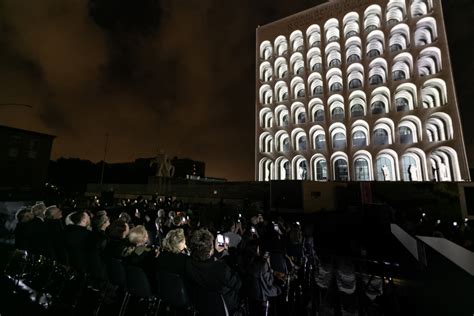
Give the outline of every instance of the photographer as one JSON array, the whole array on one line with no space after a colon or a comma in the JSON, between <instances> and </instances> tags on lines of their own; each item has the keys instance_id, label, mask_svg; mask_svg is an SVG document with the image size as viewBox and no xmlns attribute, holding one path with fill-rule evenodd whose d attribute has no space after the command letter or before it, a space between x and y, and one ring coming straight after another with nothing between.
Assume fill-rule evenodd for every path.
<instances>
[{"instance_id":1,"label":"photographer","mask_svg":"<svg viewBox=\"0 0 474 316\"><path fill-rule=\"evenodd\" d=\"M214 244L214 236L207 230L201 229L192 233L189 243L189 247L191 254L191 259L186 262L186 276L190 284L190 293L196 307L201 315L225 315L225 309L222 303L222 296L231 315L237 309L239 301L238 295L241 285L241 281L237 274L229 268L229 266L222 261L214 259L214 252L222 253L226 248L222 245Z\"/></svg>"}]
</instances>

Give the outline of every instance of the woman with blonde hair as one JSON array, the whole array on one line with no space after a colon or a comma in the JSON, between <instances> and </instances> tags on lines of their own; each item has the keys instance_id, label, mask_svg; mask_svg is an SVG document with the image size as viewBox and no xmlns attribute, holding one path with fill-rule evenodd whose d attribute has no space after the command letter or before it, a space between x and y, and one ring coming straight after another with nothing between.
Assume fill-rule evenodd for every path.
<instances>
[{"instance_id":1,"label":"woman with blonde hair","mask_svg":"<svg viewBox=\"0 0 474 316\"><path fill-rule=\"evenodd\" d=\"M127 263L135 266L139 266L146 270L150 267L152 263L152 259L158 255L158 251L147 245L148 239L148 233L146 229L143 225L139 225L129 230L128 239L130 245L127 249L124 256Z\"/></svg>"},{"instance_id":2,"label":"woman with blonde hair","mask_svg":"<svg viewBox=\"0 0 474 316\"><path fill-rule=\"evenodd\" d=\"M179 228L174 230L169 231L163 241L162 246L162 251L159 256L157 262L157 270L167 272L183 275L184 273L186 261L188 257L186 253L186 242L184 233L183 229Z\"/></svg>"}]
</instances>

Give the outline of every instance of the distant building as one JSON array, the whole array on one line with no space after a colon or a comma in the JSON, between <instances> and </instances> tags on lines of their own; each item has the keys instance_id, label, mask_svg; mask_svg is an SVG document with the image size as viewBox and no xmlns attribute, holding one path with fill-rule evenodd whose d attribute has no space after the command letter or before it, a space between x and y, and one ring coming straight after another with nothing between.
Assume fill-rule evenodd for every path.
<instances>
[{"instance_id":1,"label":"distant building","mask_svg":"<svg viewBox=\"0 0 474 316\"><path fill-rule=\"evenodd\" d=\"M352 181L470 181L469 172L454 84L441 4L441 0L339 0L326 3L258 28L256 32L256 143L255 178L260 181L277 180Z\"/></svg>"},{"instance_id":2,"label":"distant building","mask_svg":"<svg viewBox=\"0 0 474 316\"><path fill-rule=\"evenodd\" d=\"M30 191L43 188L48 178L48 169L53 141L55 136L4 126L0 126L0 191Z\"/></svg>"},{"instance_id":3,"label":"distant building","mask_svg":"<svg viewBox=\"0 0 474 316\"><path fill-rule=\"evenodd\" d=\"M176 157L171 160L171 164L175 167L174 177L183 178L192 178L196 179L197 176L201 178L205 177L205 162L196 161L189 159L181 159Z\"/></svg>"}]
</instances>

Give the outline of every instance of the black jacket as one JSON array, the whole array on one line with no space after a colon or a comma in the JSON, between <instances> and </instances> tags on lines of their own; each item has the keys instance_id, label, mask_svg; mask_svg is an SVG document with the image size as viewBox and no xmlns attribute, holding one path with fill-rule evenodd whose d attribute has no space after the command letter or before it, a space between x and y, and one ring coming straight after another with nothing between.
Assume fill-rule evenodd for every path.
<instances>
[{"instance_id":1,"label":"black jacket","mask_svg":"<svg viewBox=\"0 0 474 316\"><path fill-rule=\"evenodd\" d=\"M69 225L65 227L64 240L65 246L69 261L69 265L79 271L86 272L89 261L88 243L90 236L91 232L87 228L77 225Z\"/></svg>"},{"instance_id":2,"label":"black jacket","mask_svg":"<svg viewBox=\"0 0 474 316\"><path fill-rule=\"evenodd\" d=\"M222 295L231 314L238 308L239 300L238 296L241 285L241 281L238 275L234 272L222 261L214 261L214 257L209 260L202 262L191 259L186 261L186 278L189 282L190 295L200 315L210 315L214 316L225 315L225 311L221 299Z\"/></svg>"},{"instance_id":3,"label":"black jacket","mask_svg":"<svg viewBox=\"0 0 474 316\"><path fill-rule=\"evenodd\" d=\"M38 217L34 217L28 224L28 233L29 237L28 246L29 250L34 254L44 255L48 255L47 252L47 233L46 226L43 219Z\"/></svg>"},{"instance_id":4,"label":"black jacket","mask_svg":"<svg viewBox=\"0 0 474 316\"><path fill-rule=\"evenodd\" d=\"M273 284L273 273L270 268L269 264L265 261L261 259L257 259L256 261L246 266L243 284L243 288L245 293L249 299L259 301L267 301L269 297L274 297L280 294L280 289Z\"/></svg>"},{"instance_id":5,"label":"black jacket","mask_svg":"<svg viewBox=\"0 0 474 316\"><path fill-rule=\"evenodd\" d=\"M61 219L54 219L56 220L49 219L45 219L44 223L45 229L45 251L45 255L52 259L53 259L64 264L68 264L66 252L64 242L64 227L63 223Z\"/></svg>"},{"instance_id":6,"label":"black jacket","mask_svg":"<svg viewBox=\"0 0 474 316\"><path fill-rule=\"evenodd\" d=\"M156 266L157 271L161 271L168 272L181 275L182 277L185 273L186 262L189 257L184 254L179 254L173 253L166 251L162 251L157 259Z\"/></svg>"},{"instance_id":7,"label":"black jacket","mask_svg":"<svg viewBox=\"0 0 474 316\"><path fill-rule=\"evenodd\" d=\"M106 279L106 271L102 256L103 256L103 252L108 242L108 237L104 231L95 230L91 232L91 233L87 242L88 260L88 271L94 278L104 280L102 279Z\"/></svg>"},{"instance_id":8,"label":"black jacket","mask_svg":"<svg viewBox=\"0 0 474 316\"><path fill-rule=\"evenodd\" d=\"M23 223L19 222L16 226L14 231L15 237L15 245L16 249L26 250L30 250L29 246L29 242L31 237L30 232L31 234L31 230L29 226L30 224L29 222Z\"/></svg>"}]
</instances>

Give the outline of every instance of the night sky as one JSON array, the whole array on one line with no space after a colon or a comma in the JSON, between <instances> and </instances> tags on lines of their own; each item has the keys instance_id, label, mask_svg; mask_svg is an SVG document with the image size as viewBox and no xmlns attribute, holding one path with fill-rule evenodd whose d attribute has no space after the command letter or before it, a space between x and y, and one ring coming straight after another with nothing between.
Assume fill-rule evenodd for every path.
<instances>
[{"instance_id":1,"label":"night sky","mask_svg":"<svg viewBox=\"0 0 474 316\"><path fill-rule=\"evenodd\" d=\"M243 0L235 1L207 0L0 0L0 103L26 103L34 107L0 107L0 124L44 132L58 136L53 145L52 158L73 157L98 161L103 158L105 134L110 133L107 162L123 162L154 155L158 148L172 156L185 157L206 162L206 175L233 180L254 180L255 31L257 27L324 2L313 0ZM470 100L474 100L474 90L471 77L474 72L474 4L472 0L457 0L444 3L446 24L465 138L470 165L474 166L473 125L474 109Z\"/></svg>"}]
</instances>

